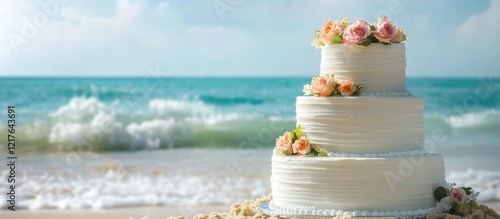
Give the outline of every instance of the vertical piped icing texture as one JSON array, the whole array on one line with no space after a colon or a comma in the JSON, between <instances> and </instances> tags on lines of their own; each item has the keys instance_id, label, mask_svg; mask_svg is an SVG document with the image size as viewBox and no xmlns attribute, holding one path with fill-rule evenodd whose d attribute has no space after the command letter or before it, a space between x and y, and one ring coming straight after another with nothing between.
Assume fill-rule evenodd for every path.
<instances>
[{"instance_id":1,"label":"vertical piped icing texture","mask_svg":"<svg viewBox=\"0 0 500 219\"><path fill-rule=\"evenodd\" d=\"M363 92L391 92L406 91L406 83L405 68L406 70L405 44L399 44L385 45L378 43L374 43L367 46L359 46L347 47L341 44L332 44L321 48L321 57L320 74L334 74L337 80L352 80L355 84L359 84L363 85Z\"/></svg>"},{"instance_id":2,"label":"vertical piped icing texture","mask_svg":"<svg viewBox=\"0 0 500 219\"><path fill-rule=\"evenodd\" d=\"M330 152L359 154L370 153L378 153L419 150L424 150L421 143L424 139L423 100L418 97L328 97L298 96L296 103L296 121L302 126L303 132L309 139L312 145Z\"/></svg>"}]
</instances>

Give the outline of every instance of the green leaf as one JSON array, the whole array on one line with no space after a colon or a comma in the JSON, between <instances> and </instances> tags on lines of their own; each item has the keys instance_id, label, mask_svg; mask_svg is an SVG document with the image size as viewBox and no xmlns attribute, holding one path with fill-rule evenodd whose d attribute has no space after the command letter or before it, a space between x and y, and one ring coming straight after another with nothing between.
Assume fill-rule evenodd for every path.
<instances>
[{"instance_id":1,"label":"green leaf","mask_svg":"<svg viewBox=\"0 0 500 219\"><path fill-rule=\"evenodd\" d=\"M466 193L467 195L471 195L473 191L474 190L470 187L462 187L462 188Z\"/></svg>"},{"instance_id":2,"label":"green leaf","mask_svg":"<svg viewBox=\"0 0 500 219\"><path fill-rule=\"evenodd\" d=\"M314 156L318 156L318 153L316 149L315 148L311 148L309 155Z\"/></svg>"},{"instance_id":3,"label":"green leaf","mask_svg":"<svg viewBox=\"0 0 500 219\"><path fill-rule=\"evenodd\" d=\"M283 155L289 156L292 155L289 150L286 150L282 151Z\"/></svg>"},{"instance_id":4,"label":"green leaf","mask_svg":"<svg viewBox=\"0 0 500 219\"><path fill-rule=\"evenodd\" d=\"M449 211L450 214L456 214L460 209L461 205L457 203L455 203Z\"/></svg>"},{"instance_id":5,"label":"green leaf","mask_svg":"<svg viewBox=\"0 0 500 219\"><path fill-rule=\"evenodd\" d=\"M370 25L370 29L371 31L375 31L376 29L374 25Z\"/></svg>"},{"instance_id":6,"label":"green leaf","mask_svg":"<svg viewBox=\"0 0 500 219\"><path fill-rule=\"evenodd\" d=\"M301 125L298 125L295 131L297 138L302 136L302 129Z\"/></svg>"},{"instance_id":7,"label":"green leaf","mask_svg":"<svg viewBox=\"0 0 500 219\"><path fill-rule=\"evenodd\" d=\"M292 140L293 141L295 141L293 140L297 138L296 132L297 131L293 130L290 132L290 136Z\"/></svg>"},{"instance_id":8,"label":"green leaf","mask_svg":"<svg viewBox=\"0 0 500 219\"><path fill-rule=\"evenodd\" d=\"M334 35L331 39L331 43L334 44L342 44L342 37L339 35L338 34Z\"/></svg>"},{"instance_id":9,"label":"green leaf","mask_svg":"<svg viewBox=\"0 0 500 219\"><path fill-rule=\"evenodd\" d=\"M364 42L359 45L366 46L367 46L371 44L372 40L369 36Z\"/></svg>"},{"instance_id":10,"label":"green leaf","mask_svg":"<svg viewBox=\"0 0 500 219\"><path fill-rule=\"evenodd\" d=\"M320 150L318 154L318 156L323 156L324 157L328 156L326 152L327 151L321 150Z\"/></svg>"},{"instance_id":11,"label":"green leaf","mask_svg":"<svg viewBox=\"0 0 500 219\"><path fill-rule=\"evenodd\" d=\"M362 85L354 85L354 89L355 87L353 94L353 96L355 96L359 95L361 88L362 90Z\"/></svg>"},{"instance_id":12,"label":"green leaf","mask_svg":"<svg viewBox=\"0 0 500 219\"><path fill-rule=\"evenodd\" d=\"M443 198L448 196L447 190L444 187L440 186L435 189L434 194L435 199L439 201Z\"/></svg>"}]
</instances>

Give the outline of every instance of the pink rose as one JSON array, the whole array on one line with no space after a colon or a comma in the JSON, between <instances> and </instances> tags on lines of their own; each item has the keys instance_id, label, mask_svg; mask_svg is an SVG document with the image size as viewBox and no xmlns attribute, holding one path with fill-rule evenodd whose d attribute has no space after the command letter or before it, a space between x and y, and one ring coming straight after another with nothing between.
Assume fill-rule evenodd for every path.
<instances>
[{"instance_id":1,"label":"pink rose","mask_svg":"<svg viewBox=\"0 0 500 219\"><path fill-rule=\"evenodd\" d=\"M396 43L400 43L405 40L406 40L406 36L401 28L398 27L396 30L396 35L391 41L391 42Z\"/></svg>"},{"instance_id":2,"label":"pink rose","mask_svg":"<svg viewBox=\"0 0 500 219\"><path fill-rule=\"evenodd\" d=\"M311 89L313 94L316 94L323 97L330 96L332 95L335 89L336 84L335 80L334 80L328 76L314 76L311 83L312 88Z\"/></svg>"},{"instance_id":3,"label":"pink rose","mask_svg":"<svg viewBox=\"0 0 500 219\"><path fill-rule=\"evenodd\" d=\"M304 155L309 154L311 149L309 140L305 136L301 136L296 140L295 141L292 146L293 149L293 153L297 153L299 155Z\"/></svg>"},{"instance_id":4,"label":"pink rose","mask_svg":"<svg viewBox=\"0 0 500 219\"><path fill-rule=\"evenodd\" d=\"M368 37L371 34L370 25L366 22L358 18L357 22L346 27L343 34L343 44L346 46L351 47L356 44L359 43L363 43Z\"/></svg>"},{"instance_id":5,"label":"pink rose","mask_svg":"<svg viewBox=\"0 0 500 219\"><path fill-rule=\"evenodd\" d=\"M448 194L452 201L456 201L457 202L462 203L466 200L467 196L465 190L461 188L451 188L453 189L448 189Z\"/></svg>"},{"instance_id":6,"label":"pink rose","mask_svg":"<svg viewBox=\"0 0 500 219\"><path fill-rule=\"evenodd\" d=\"M396 27L392 22L388 20L387 16L383 16L385 17L379 19L377 24L375 26L376 29L374 34L375 38L376 38L381 42L389 43L396 37L397 33Z\"/></svg>"},{"instance_id":7,"label":"pink rose","mask_svg":"<svg viewBox=\"0 0 500 219\"><path fill-rule=\"evenodd\" d=\"M276 139L276 147L285 150L292 151L292 140L289 132L285 132L284 134Z\"/></svg>"},{"instance_id":8,"label":"pink rose","mask_svg":"<svg viewBox=\"0 0 500 219\"><path fill-rule=\"evenodd\" d=\"M353 93L355 88L354 87L354 83L351 81L342 81L339 86L338 89L338 90L342 97L343 96L351 96Z\"/></svg>"}]
</instances>

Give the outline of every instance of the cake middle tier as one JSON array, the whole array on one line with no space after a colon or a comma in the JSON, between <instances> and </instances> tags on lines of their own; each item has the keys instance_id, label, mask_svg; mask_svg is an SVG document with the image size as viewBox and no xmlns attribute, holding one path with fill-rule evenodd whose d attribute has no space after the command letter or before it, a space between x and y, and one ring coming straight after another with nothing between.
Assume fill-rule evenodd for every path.
<instances>
[{"instance_id":1,"label":"cake middle tier","mask_svg":"<svg viewBox=\"0 0 500 219\"><path fill-rule=\"evenodd\" d=\"M329 152L340 153L352 153L357 154L421 150L419 143L424 140L423 100L418 97L366 97L362 96L354 97L326 97L298 96L296 102L296 116L297 124L302 126L303 133L309 138L311 145Z\"/></svg>"}]
</instances>

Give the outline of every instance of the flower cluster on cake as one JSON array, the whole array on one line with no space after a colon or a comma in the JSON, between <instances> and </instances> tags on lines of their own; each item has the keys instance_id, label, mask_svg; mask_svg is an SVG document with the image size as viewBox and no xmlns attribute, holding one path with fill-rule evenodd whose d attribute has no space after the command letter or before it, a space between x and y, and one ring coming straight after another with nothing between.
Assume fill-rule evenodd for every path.
<instances>
[{"instance_id":1,"label":"flower cluster on cake","mask_svg":"<svg viewBox=\"0 0 500 219\"><path fill-rule=\"evenodd\" d=\"M355 85L352 81L348 80L340 81L335 80L334 74L325 74L327 75L313 77L311 84L304 85L303 91L305 95L313 95L317 97L340 96L357 96L362 88L362 85Z\"/></svg>"},{"instance_id":2,"label":"flower cluster on cake","mask_svg":"<svg viewBox=\"0 0 500 219\"><path fill-rule=\"evenodd\" d=\"M321 30L316 31L317 38L311 44L317 48L333 44L343 44L346 46L351 47L354 45L360 45L367 46L373 43L384 43L382 44L400 43L406 40L406 35L402 29L396 26L385 16L380 18L377 23L371 24L361 19L357 19L356 23L352 23L346 18L334 21L330 20L325 23Z\"/></svg>"},{"instance_id":3,"label":"flower cluster on cake","mask_svg":"<svg viewBox=\"0 0 500 219\"><path fill-rule=\"evenodd\" d=\"M480 192L476 192L470 187L459 187L454 183L449 185L443 186L439 186L435 189L434 194L435 199L438 201L436 208L439 212L462 216L467 216L477 210L479 206L476 199Z\"/></svg>"}]
</instances>

